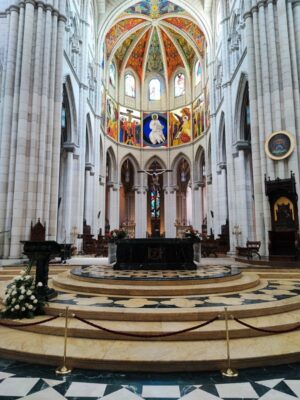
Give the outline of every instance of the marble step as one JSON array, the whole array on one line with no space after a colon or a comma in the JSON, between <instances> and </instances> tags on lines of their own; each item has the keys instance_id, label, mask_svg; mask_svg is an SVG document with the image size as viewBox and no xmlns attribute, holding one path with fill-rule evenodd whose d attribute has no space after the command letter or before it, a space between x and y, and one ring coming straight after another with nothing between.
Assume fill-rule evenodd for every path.
<instances>
[{"instance_id":1,"label":"marble step","mask_svg":"<svg viewBox=\"0 0 300 400\"><path fill-rule=\"evenodd\" d=\"M141 281L139 285L135 284L133 285L127 281L123 282L117 279L114 284L110 282L108 285L103 279L99 283L74 279L72 275L68 271L60 274L53 278L53 287L57 289L62 289L79 293L100 294L139 296L152 296L195 295L200 295L216 293L238 292L244 290L256 287L260 281L258 276L254 274L248 275L242 273L238 279L227 281L218 281L206 284L202 281L198 284L196 279L194 284L182 285L158 286L155 281Z\"/></svg>"},{"instance_id":2,"label":"marble step","mask_svg":"<svg viewBox=\"0 0 300 400\"><path fill-rule=\"evenodd\" d=\"M178 322L155 322L121 321L89 320L88 321L106 329L124 333L141 335L141 338L137 338L107 331L92 327L76 319L70 312L70 317L68 320L68 337L114 340L126 340L133 341L146 340L169 341L180 340L184 341L195 340L211 340L224 339L226 336L224 313L220 314L220 318L206 326L198 328L192 331L180 333L175 335L156 337L158 335L165 335L198 326L202 321ZM288 330L300 325L300 310L294 310L289 312L254 318L245 318L241 320L257 328L277 331ZM65 332L65 318L61 317L57 319L43 324L27 327L22 326L29 321L25 320L12 321L15 324L19 324L21 328L15 328L23 331L60 336L63 336ZM269 335L268 333L258 331L244 326L235 321L230 319L228 323L231 339ZM34 321L41 321L45 320L45 316L35 317ZM2 321L8 324L12 322L11 320ZM154 336L149 338L142 337L143 335L150 336Z\"/></svg>"},{"instance_id":3,"label":"marble step","mask_svg":"<svg viewBox=\"0 0 300 400\"><path fill-rule=\"evenodd\" d=\"M180 341L134 341L69 338L67 344L67 366L81 368L124 371L188 371L217 370L227 366L226 340L203 340L199 341L193 340L184 342ZM241 368L289 363L299 361L300 355L300 332L296 332L278 335L236 339L230 340L231 365L235 368ZM62 336L46 335L0 327L0 353L3 358L8 358L41 364L52 365L56 367L62 365L64 341Z\"/></svg>"},{"instance_id":4,"label":"marble step","mask_svg":"<svg viewBox=\"0 0 300 400\"><path fill-rule=\"evenodd\" d=\"M171 301L181 305L180 306L159 308L155 304L151 307L144 307L145 302L157 301L158 297L150 297L146 299L141 297L123 298L118 296L117 301L122 303L111 303L111 298L103 296L98 296L100 300L96 297L84 297L79 301L87 302L86 305L80 304L75 304L67 300L60 301L59 298L49 303L46 309L47 314L52 315L57 315L65 310L66 306L69 306L71 312L82 318L99 320L118 321L178 321L206 321L214 317L224 311L224 304L217 306L211 306L208 304L202 304L198 307L190 304L197 300L193 296L179 297L172 298ZM229 312L239 318L256 317L270 315L287 312L300 309L300 296L295 296L289 298L259 303L255 302L247 304L235 305L227 305ZM62 293L62 297L77 296L70 293ZM262 280L260 287L263 289L268 283ZM104 304L100 306L87 303L95 303L95 301ZM251 294L251 290L245 292Z\"/></svg>"}]
</instances>

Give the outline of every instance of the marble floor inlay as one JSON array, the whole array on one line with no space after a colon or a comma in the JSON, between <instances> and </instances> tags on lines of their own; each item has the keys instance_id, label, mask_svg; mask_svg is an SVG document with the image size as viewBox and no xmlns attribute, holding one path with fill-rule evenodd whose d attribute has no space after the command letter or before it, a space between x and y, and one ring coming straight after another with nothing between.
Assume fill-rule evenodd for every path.
<instances>
[{"instance_id":1,"label":"marble floor inlay","mask_svg":"<svg viewBox=\"0 0 300 400\"><path fill-rule=\"evenodd\" d=\"M192 308L197 308L222 306L238 306L260 304L294 298L300 295L300 282L295 280L267 280L263 288L245 291L240 293L218 294L206 295L174 296L149 298L124 296L120 297L114 296L92 296L80 294L60 292L57 297L51 300L50 304L56 304L102 307L140 308Z\"/></svg>"},{"instance_id":2,"label":"marble floor inlay","mask_svg":"<svg viewBox=\"0 0 300 400\"><path fill-rule=\"evenodd\" d=\"M195 270L163 270L159 271L155 270L115 270L110 266L90 265L92 266L87 266L77 267L71 270L71 274L83 278L90 279L88 278L103 280L101 281L110 280L144 280L148 281L155 280L169 280L173 281L185 279L186 280L196 280L218 278L237 275L241 273L237 267L228 265L226 266L218 265L200 266Z\"/></svg>"},{"instance_id":3,"label":"marble floor inlay","mask_svg":"<svg viewBox=\"0 0 300 400\"><path fill-rule=\"evenodd\" d=\"M91 370L73 370L71 374L63 377L57 376L55 372L55 368L0 359L0 400L101 400L237 400L293 400L300 399L300 363L281 366L240 370L237 378L224 378L219 371L214 372L172 373L119 373Z\"/></svg>"}]
</instances>

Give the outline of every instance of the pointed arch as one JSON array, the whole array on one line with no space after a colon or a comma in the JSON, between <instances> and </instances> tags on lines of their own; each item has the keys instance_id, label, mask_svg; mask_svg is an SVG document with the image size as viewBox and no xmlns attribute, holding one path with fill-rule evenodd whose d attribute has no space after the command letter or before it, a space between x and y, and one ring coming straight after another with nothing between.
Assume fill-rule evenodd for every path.
<instances>
[{"instance_id":1,"label":"pointed arch","mask_svg":"<svg viewBox=\"0 0 300 400\"><path fill-rule=\"evenodd\" d=\"M248 77L246 73L242 72L240 77L239 84L237 90L237 92L235 104L234 123L233 138L233 143L235 143L240 140L246 140L243 138L242 125L242 121L243 103L245 95L245 93L248 89Z\"/></svg>"},{"instance_id":2,"label":"pointed arch","mask_svg":"<svg viewBox=\"0 0 300 400\"><path fill-rule=\"evenodd\" d=\"M111 146L107 149L106 156L106 164L109 165L110 168L108 172L108 181L116 183L117 181L117 163L115 153L112 147Z\"/></svg>"},{"instance_id":3,"label":"pointed arch","mask_svg":"<svg viewBox=\"0 0 300 400\"><path fill-rule=\"evenodd\" d=\"M218 158L217 160L218 164L227 162L226 157L226 146L225 127L225 115L223 111L222 111L219 124L218 137L218 150L217 155L218 153Z\"/></svg>"},{"instance_id":4,"label":"pointed arch","mask_svg":"<svg viewBox=\"0 0 300 400\"><path fill-rule=\"evenodd\" d=\"M200 144L199 147L198 147L195 155L194 166L194 181L197 182L202 182L203 178L205 175L205 151L204 149Z\"/></svg>"},{"instance_id":5,"label":"pointed arch","mask_svg":"<svg viewBox=\"0 0 300 400\"><path fill-rule=\"evenodd\" d=\"M67 133L66 141L70 142L71 143L78 143L77 115L76 105L73 87L71 79L69 75L67 75L65 79L65 82L63 86L63 92L64 94L63 101L66 101L67 113L66 117L69 118L70 125L67 130L66 135Z\"/></svg>"},{"instance_id":6,"label":"pointed arch","mask_svg":"<svg viewBox=\"0 0 300 400\"><path fill-rule=\"evenodd\" d=\"M172 185L176 185L177 183L177 175L179 166L183 159L187 162L189 170L191 171L191 161L189 157L185 154L182 152L180 152L174 159L171 165L172 175Z\"/></svg>"},{"instance_id":7,"label":"pointed arch","mask_svg":"<svg viewBox=\"0 0 300 400\"><path fill-rule=\"evenodd\" d=\"M93 131L92 127L90 114L88 112L86 119L86 162L91 163L95 162L94 161L93 142Z\"/></svg>"},{"instance_id":8,"label":"pointed arch","mask_svg":"<svg viewBox=\"0 0 300 400\"><path fill-rule=\"evenodd\" d=\"M138 181L138 172L136 171L140 170L140 166L135 156L134 157L131 153L127 153L120 161L119 166L119 170L121 170L123 164L127 159L132 163L134 171L134 184L136 185Z\"/></svg>"}]
</instances>

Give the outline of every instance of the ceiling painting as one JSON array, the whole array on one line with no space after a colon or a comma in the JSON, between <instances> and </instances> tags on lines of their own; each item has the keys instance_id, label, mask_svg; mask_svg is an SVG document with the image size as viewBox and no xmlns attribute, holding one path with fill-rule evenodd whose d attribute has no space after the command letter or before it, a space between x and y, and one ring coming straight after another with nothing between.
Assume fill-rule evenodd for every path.
<instances>
[{"instance_id":1,"label":"ceiling painting","mask_svg":"<svg viewBox=\"0 0 300 400\"><path fill-rule=\"evenodd\" d=\"M153 72L162 73L164 70L164 68L162 56L162 50L159 41L158 33L156 28L154 28L153 33L151 39L151 43L149 47L147 59L147 63L146 70L148 72Z\"/></svg>"},{"instance_id":2,"label":"ceiling painting","mask_svg":"<svg viewBox=\"0 0 300 400\"><path fill-rule=\"evenodd\" d=\"M127 63L126 67L130 67L134 69L141 79L142 79L142 74L146 47L149 37L149 29L139 40L137 44L134 48L127 62Z\"/></svg>"},{"instance_id":3,"label":"ceiling painting","mask_svg":"<svg viewBox=\"0 0 300 400\"><path fill-rule=\"evenodd\" d=\"M107 57L108 59L110 55L112 51L112 50L122 35L136 27L146 21L142 18L128 18L121 21L120 21L112 27L109 31L106 36L105 42L106 42Z\"/></svg>"},{"instance_id":4,"label":"ceiling painting","mask_svg":"<svg viewBox=\"0 0 300 400\"><path fill-rule=\"evenodd\" d=\"M121 46L117 49L115 53L115 57L118 67L119 71L129 49L133 43L135 41L136 41L142 32L144 28L140 28L142 29L137 30L126 39L124 41Z\"/></svg>"},{"instance_id":5,"label":"ceiling painting","mask_svg":"<svg viewBox=\"0 0 300 400\"><path fill-rule=\"evenodd\" d=\"M182 35L181 35L174 30L167 28L163 28L168 32L169 36L173 37L173 38L179 46L184 54L187 61L190 66L193 64L194 58L196 54L193 48Z\"/></svg>"},{"instance_id":6,"label":"ceiling painting","mask_svg":"<svg viewBox=\"0 0 300 400\"><path fill-rule=\"evenodd\" d=\"M189 20L185 18L179 17L172 17L170 18L165 18L164 21L169 23L175 26L179 29L183 31L188 34L188 35L194 42L197 46L201 54L203 54L204 48L205 39L204 35L200 29L196 24Z\"/></svg>"},{"instance_id":7,"label":"ceiling painting","mask_svg":"<svg viewBox=\"0 0 300 400\"><path fill-rule=\"evenodd\" d=\"M175 13L185 13L185 11L179 6L169 1L159 0L150 0L146 1L141 1L130 7L125 11L125 14L140 14L145 15L151 18L156 19L166 14Z\"/></svg>"},{"instance_id":8,"label":"ceiling painting","mask_svg":"<svg viewBox=\"0 0 300 400\"><path fill-rule=\"evenodd\" d=\"M161 35L165 48L166 57L167 63L168 79L170 79L173 73L176 69L177 67L181 67L184 68L184 64L182 59L180 55L175 46L168 36L164 31L161 31Z\"/></svg>"}]
</instances>

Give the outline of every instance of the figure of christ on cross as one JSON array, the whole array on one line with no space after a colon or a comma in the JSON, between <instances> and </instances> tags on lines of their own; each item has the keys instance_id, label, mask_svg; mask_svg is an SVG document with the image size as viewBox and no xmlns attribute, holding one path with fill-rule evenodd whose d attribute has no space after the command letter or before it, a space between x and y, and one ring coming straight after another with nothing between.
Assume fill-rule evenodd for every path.
<instances>
[{"instance_id":1,"label":"figure of christ on cross","mask_svg":"<svg viewBox=\"0 0 300 400\"><path fill-rule=\"evenodd\" d=\"M159 181L159 175L160 175L166 172L171 172L174 170L168 169L157 168L158 164L155 160L153 164L153 167L147 170L139 170L136 172L140 173L144 173L150 176L152 180L151 185L152 190L156 191L160 190Z\"/></svg>"}]
</instances>

